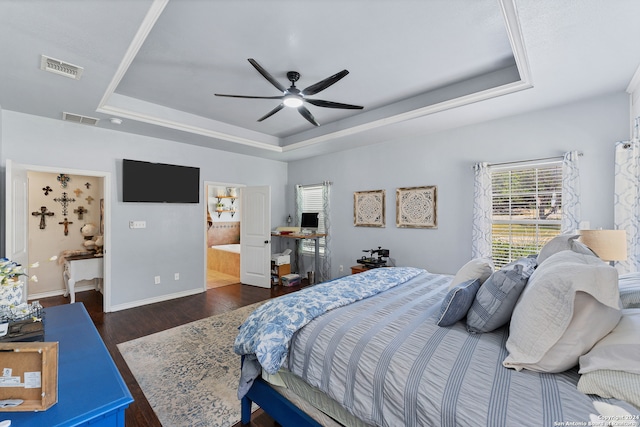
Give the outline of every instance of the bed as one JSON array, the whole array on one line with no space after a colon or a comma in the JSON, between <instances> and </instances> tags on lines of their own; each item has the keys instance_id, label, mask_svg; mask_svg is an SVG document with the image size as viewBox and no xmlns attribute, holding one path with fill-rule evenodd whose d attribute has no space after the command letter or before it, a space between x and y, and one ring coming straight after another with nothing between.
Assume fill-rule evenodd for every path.
<instances>
[{"instance_id":1,"label":"bed","mask_svg":"<svg viewBox=\"0 0 640 427\"><path fill-rule=\"evenodd\" d=\"M538 265L543 253L513 263L498 271L488 273L471 262L454 275L434 274L412 267L382 268L330 281L269 301L258 308L241 327L234 348L243 358L239 395L242 399L242 423L249 422L253 401L282 425L419 426L524 426L611 425L637 426L640 421L639 382L637 338L611 359L605 343L627 319L631 319L613 342L620 349L620 334L637 337L638 312L639 278L626 280L626 302L621 303L618 276L614 269L569 239L545 256L544 270ZM609 396L611 390L580 392L579 383L593 374L609 373L631 377L628 394ZM555 341L541 358L530 359L548 341ZM555 300L568 300L569 308L560 312ZM528 316L544 316L550 321L534 322ZM483 306L489 293L479 291L489 288L492 300ZM558 332L551 329L561 329L560 338L545 338ZM545 331L527 330L543 324ZM589 328L579 323L591 319ZM535 306L541 298L546 307ZM615 281L615 288L603 284ZM579 326L586 337L576 332ZM530 344L533 348L520 354ZM605 364L616 363L615 369Z\"/></svg>"}]
</instances>

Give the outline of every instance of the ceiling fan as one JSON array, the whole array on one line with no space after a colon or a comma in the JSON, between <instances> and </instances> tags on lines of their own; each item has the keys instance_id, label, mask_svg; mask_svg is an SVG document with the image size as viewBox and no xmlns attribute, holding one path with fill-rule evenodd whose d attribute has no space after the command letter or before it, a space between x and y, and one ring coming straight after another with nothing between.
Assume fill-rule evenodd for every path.
<instances>
[{"instance_id":1,"label":"ceiling fan","mask_svg":"<svg viewBox=\"0 0 640 427\"><path fill-rule=\"evenodd\" d=\"M339 72L306 88L301 91L294 85L300 77L300 73L293 71L287 72L287 77L291 84L290 88L286 88L281 84L268 72L253 59L249 58L248 60L257 71L274 86L283 93L279 96L249 96L241 95L215 94L215 96L255 99L278 99L282 101L279 105L258 120L260 122L268 118L285 107L297 108L298 112L307 120L315 126L320 126L311 113L304 105L305 102L315 106L328 108L345 109L363 109L363 106L340 103L330 101L308 98L308 96L314 95L334 84L350 73L346 69Z\"/></svg>"}]
</instances>

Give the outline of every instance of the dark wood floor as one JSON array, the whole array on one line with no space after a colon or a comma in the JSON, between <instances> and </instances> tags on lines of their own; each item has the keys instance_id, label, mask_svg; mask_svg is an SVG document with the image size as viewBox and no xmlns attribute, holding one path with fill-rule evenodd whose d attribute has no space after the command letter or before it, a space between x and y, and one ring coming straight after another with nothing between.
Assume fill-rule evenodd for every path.
<instances>
[{"instance_id":1,"label":"dark wood floor","mask_svg":"<svg viewBox=\"0 0 640 427\"><path fill-rule=\"evenodd\" d=\"M162 427L158 419L117 348L117 344L207 317L227 312L250 304L298 290L300 286L266 289L248 285L234 284L209 290L200 294L111 313L102 313L102 295L96 291L81 292L76 294L76 301L84 304L130 391L135 400L126 411L126 427ZM266 414L259 409L252 415L251 427L270 427L279 426ZM45 307L68 304L69 299L59 296L38 300ZM241 427L238 422L234 427Z\"/></svg>"}]
</instances>

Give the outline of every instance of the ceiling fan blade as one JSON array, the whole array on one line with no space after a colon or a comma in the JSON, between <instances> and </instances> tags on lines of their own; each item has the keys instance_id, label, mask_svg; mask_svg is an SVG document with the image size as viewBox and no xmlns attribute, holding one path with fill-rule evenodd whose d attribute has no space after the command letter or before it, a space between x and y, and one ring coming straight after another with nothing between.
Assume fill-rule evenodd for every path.
<instances>
[{"instance_id":1,"label":"ceiling fan blade","mask_svg":"<svg viewBox=\"0 0 640 427\"><path fill-rule=\"evenodd\" d=\"M315 126L319 126L315 119L311 113L306 107L302 106L301 106L297 108L299 109L298 110L302 116L312 124Z\"/></svg>"},{"instance_id":2,"label":"ceiling fan blade","mask_svg":"<svg viewBox=\"0 0 640 427\"><path fill-rule=\"evenodd\" d=\"M329 77L306 88L301 92L306 96L313 95L327 88L337 82L344 77L350 72L346 69Z\"/></svg>"},{"instance_id":3,"label":"ceiling fan blade","mask_svg":"<svg viewBox=\"0 0 640 427\"><path fill-rule=\"evenodd\" d=\"M362 109L365 107L356 105L339 103L335 102L322 100L312 99L305 98L305 101L313 105L320 107L330 108L345 109Z\"/></svg>"},{"instance_id":4,"label":"ceiling fan blade","mask_svg":"<svg viewBox=\"0 0 640 427\"><path fill-rule=\"evenodd\" d=\"M256 121L260 122L268 118L279 111L284 108L284 104L282 103L280 104L268 113Z\"/></svg>"},{"instance_id":5,"label":"ceiling fan blade","mask_svg":"<svg viewBox=\"0 0 640 427\"><path fill-rule=\"evenodd\" d=\"M274 86L282 92L286 92L286 88L281 84L268 72L253 59L249 58L248 60L261 75L266 79Z\"/></svg>"},{"instance_id":6,"label":"ceiling fan blade","mask_svg":"<svg viewBox=\"0 0 640 427\"><path fill-rule=\"evenodd\" d=\"M228 97L238 98L257 99L282 99L285 97L283 96L271 96L267 97L263 96L250 96L240 95L220 94L214 94L215 96Z\"/></svg>"}]
</instances>

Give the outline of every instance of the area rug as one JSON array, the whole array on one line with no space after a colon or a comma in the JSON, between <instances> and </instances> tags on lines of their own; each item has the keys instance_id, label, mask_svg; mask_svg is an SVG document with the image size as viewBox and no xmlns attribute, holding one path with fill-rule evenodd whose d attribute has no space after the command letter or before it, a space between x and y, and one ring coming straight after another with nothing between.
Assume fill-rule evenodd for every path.
<instances>
[{"instance_id":1,"label":"area rug","mask_svg":"<svg viewBox=\"0 0 640 427\"><path fill-rule=\"evenodd\" d=\"M233 352L233 344L240 325L246 318L261 302L226 313L207 318L120 344L118 348L126 361L147 399L164 427L224 427L231 426L240 421L240 403L236 396L239 379L240 357Z\"/></svg>"}]
</instances>

